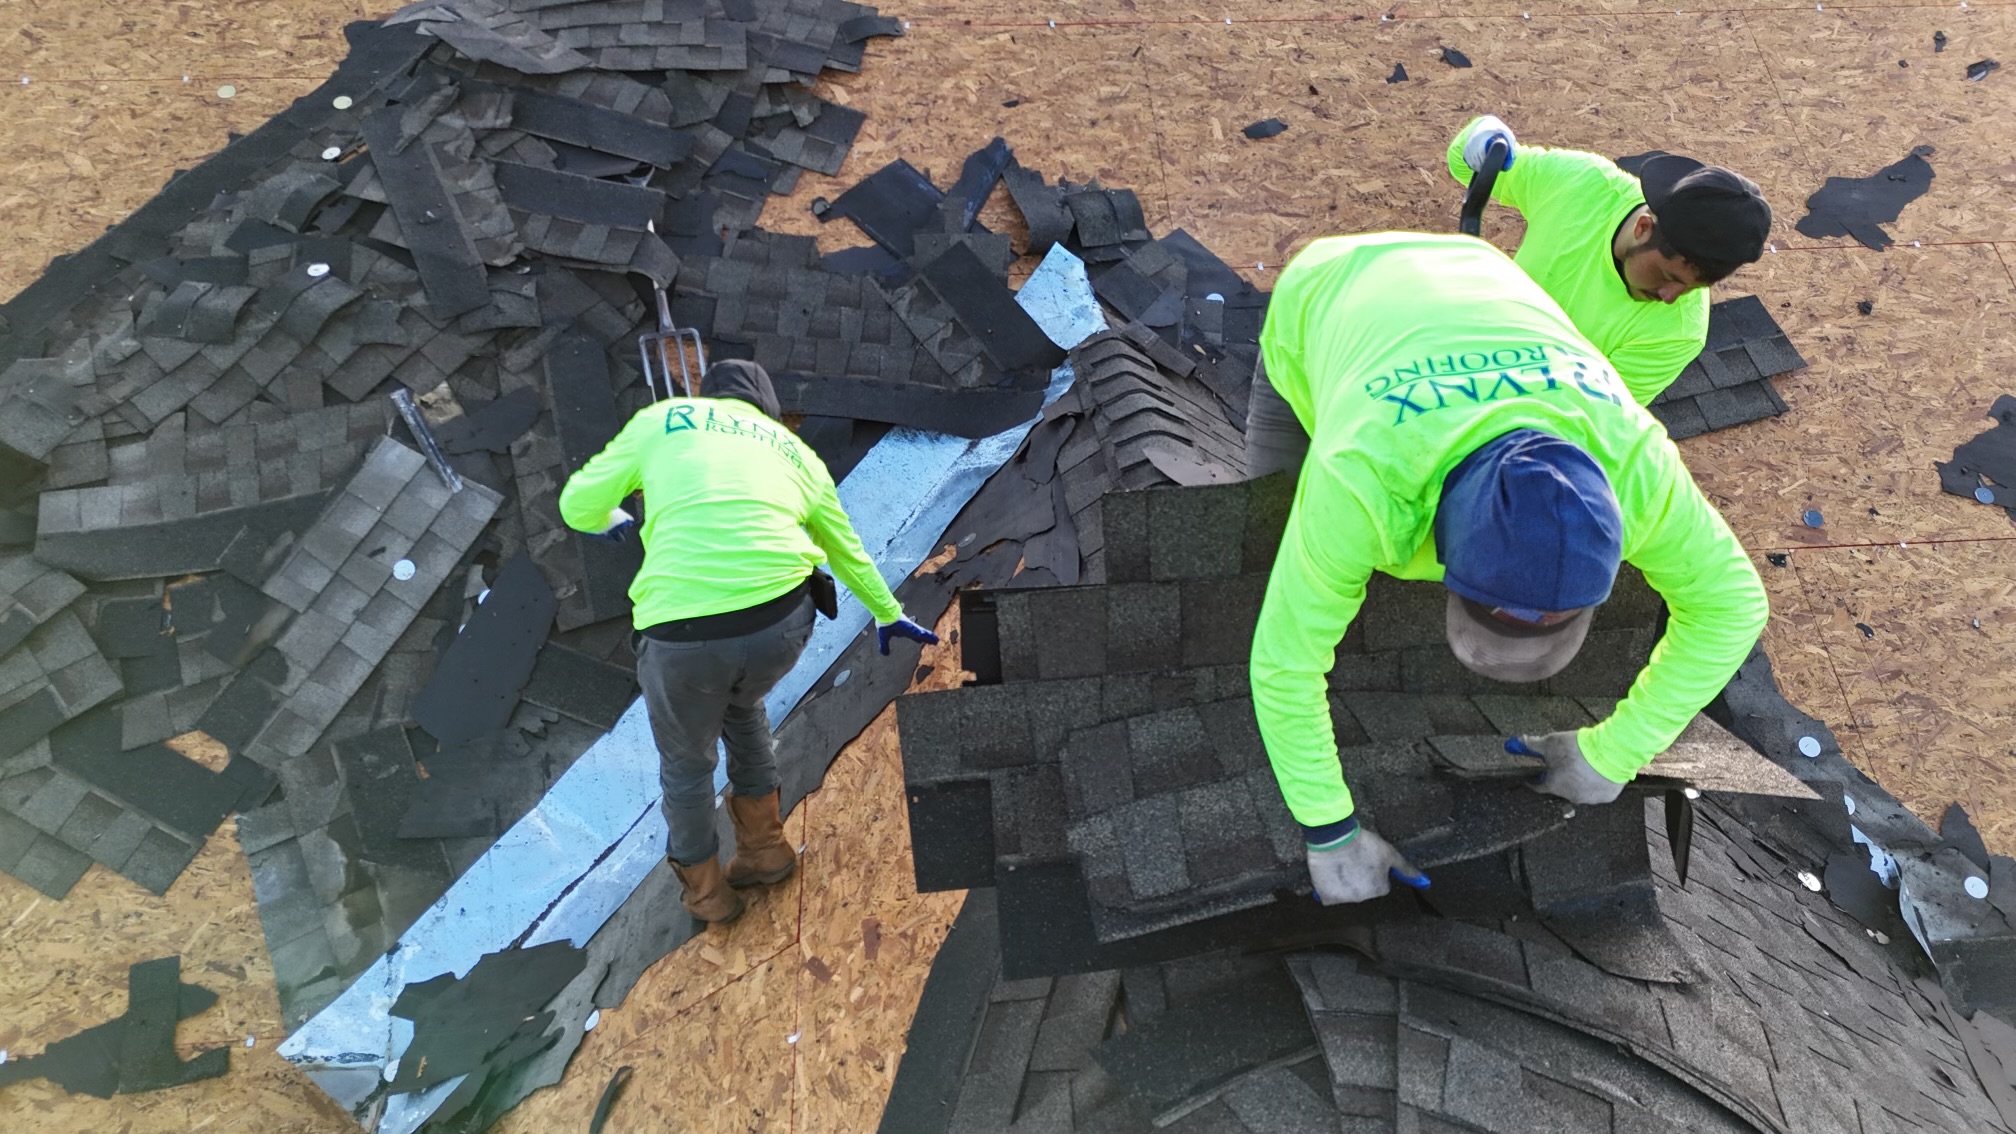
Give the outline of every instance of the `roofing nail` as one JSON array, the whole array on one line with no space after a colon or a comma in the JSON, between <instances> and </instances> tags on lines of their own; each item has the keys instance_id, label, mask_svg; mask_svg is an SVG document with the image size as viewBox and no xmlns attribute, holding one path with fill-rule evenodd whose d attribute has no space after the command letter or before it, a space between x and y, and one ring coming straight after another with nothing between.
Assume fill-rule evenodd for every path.
<instances>
[{"instance_id":1,"label":"roofing nail","mask_svg":"<svg viewBox=\"0 0 2016 1134\"><path fill-rule=\"evenodd\" d=\"M326 263L317 262L307 265L305 270L307 275L312 278L322 278L330 272L330 266Z\"/></svg>"},{"instance_id":2,"label":"roofing nail","mask_svg":"<svg viewBox=\"0 0 2016 1134\"><path fill-rule=\"evenodd\" d=\"M342 152L342 148L338 146L330 146L323 151L321 156L324 161L334 161L341 157Z\"/></svg>"},{"instance_id":3,"label":"roofing nail","mask_svg":"<svg viewBox=\"0 0 2016 1134\"><path fill-rule=\"evenodd\" d=\"M400 581L406 581L412 579L416 572L416 567L412 560L402 558L392 565L391 572L394 578Z\"/></svg>"},{"instance_id":4,"label":"roofing nail","mask_svg":"<svg viewBox=\"0 0 2016 1134\"><path fill-rule=\"evenodd\" d=\"M218 98L229 99L235 96L237 91L234 85L226 84L218 88L217 92Z\"/></svg>"},{"instance_id":5,"label":"roofing nail","mask_svg":"<svg viewBox=\"0 0 2016 1134\"><path fill-rule=\"evenodd\" d=\"M1994 503L1994 494L1992 490L1985 486L1979 486L1974 491L1974 496L1979 503L1990 504Z\"/></svg>"},{"instance_id":6,"label":"roofing nail","mask_svg":"<svg viewBox=\"0 0 2016 1134\"><path fill-rule=\"evenodd\" d=\"M1978 900L1986 899L1989 892L1989 886L1986 880L1978 876L1970 876L1963 883L1964 888L1968 895Z\"/></svg>"},{"instance_id":7,"label":"roofing nail","mask_svg":"<svg viewBox=\"0 0 2016 1134\"><path fill-rule=\"evenodd\" d=\"M248 1034L245 1038L245 1047L250 1048L255 1046L256 1040L254 1035Z\"/></svg>"},{"instance_id":8,"label":"roofing nail","mask_svg":"<svg viewBox=\"0 0 2016 1134\"><path fill-rule=\"evenodd\" d=\"M1815 875L1809 871L1799 871L1797 877L1801 884L1811 892L1820 893L1823 887L1821 880Z\"/></svg>"},{"instance_id":9,"label":"roofing nail","mask_svg":"<svg viewBox=\"0 0 2016 1134\"><path fill-rule=\"evenodd\" d=\"M593 1031L600 1019L600 1010L596 1009L590 1013L583 1023L583 1032Z\"/></svg>"},{"instance_id":10,"label":"roofing nail","mask_svg":"<svg viewBox=\"0 0 2016 1134\"><path fill-rule=\"evenodd\" d=\"M1813 736L1801 736L1796 744L1801 754L1809 758L1816 758L1821 754L1822 748L1821 742Z\"/></svg>"},{"instance_id":11,"label":"roofing nail","mask_svg":"<svg viewBox=\"0 0 2016 1134\"><path fill-rule=\"evenodd\" d=\"M338 110L345 110L350 108L354 103L353 99L349 96L345 95L338 95L332 101L332 106Z\"/></svg>"}]
</instances>

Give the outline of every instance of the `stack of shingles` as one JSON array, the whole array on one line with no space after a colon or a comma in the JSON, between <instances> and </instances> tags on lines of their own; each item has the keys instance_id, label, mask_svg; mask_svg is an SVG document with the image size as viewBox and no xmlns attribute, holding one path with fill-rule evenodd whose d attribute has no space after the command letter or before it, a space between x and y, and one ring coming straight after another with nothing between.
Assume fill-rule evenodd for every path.
<instances>
[{"instance_id":1,"label":"stack of shingles","mask_svg":"<svg viewBox=\"0 0 2016 1134\"><path fill-rule=\"evenodd\" d=\"M1011 979L990 947L1000 913L985 890L970 897L925 991L880 1129L886 1134L939 1134L954 1131L1253 1132L1339 1130L1362 1134L1439 1130L1534 1132L1822 1131L2007 1131L2016 1128L2009 1029L1918 976L1909 944L1868 934L1798 879L1808 848L1783 842L1709 805L1686 888L1659 871L1656 908L1684 972L1650 975L1523 920L1481 911L1468 920L1420 921L1334 934L1329 950L1288 954L1233 950L1071 976ZM1625 806L1642 840L1658 836ZM1835 811L1837 834L1846 842L1845 813Z\"/></svg>"},{"instance_id":2,"label":"stack of shingles","mask_svg":"<svg viewBox=\"0 0 2016 1134\"><path fill-rule=\"evenodd\" d=\"M979 676L976 686L898 700L920 889L1001 886L1005 952L1017 972L1100 964L1102 958L1166 955L1230 933L1268 934L1328 916L1301 903L1275 904L1275 891L1306 884L1297 830L1284 810L1254 724L1246 671L1250 635L1289 502L1286 479L1111 493L1100 502L1104 583L983 593L964 602L964 664ZM1422 866L1447 866L1430 902L1460 907L1479 881L1521 865L1532 883L1529 908L1566 908L1594 893L1644 888L1644 864L1632 864L1631 835L1588 815L1569 823L1558 805L1471 771L1479 749L1497 749L1506 735L1581 727L1604 715L1650 654L1660 602L1635 572L1626 572L1574 665L1530 688L1490 684L1456 665L1441 641L1441 591L1430 585L1377 580L1331 674L1334 727L1363 812ZM1576 861L1617 865L1611 874L1575 870ZM1220 916L1246 909L1248 922ZM1021 912L1049 910L1025 924Z\"/></svg>"},{"instance_id":3,"label":"stack of shingles","mask_svg":"<svg viewBox=\"0 0 2016 1134\"><path fill-rule=\"evenodd\" d=\"M1758 297L1746 296L1712 304L1705 348L1648 407L1665 424L1671 437L1678 440L1784 413L1787 408L1771 379L1807 365Z\"/></svg>"}]
</instances>

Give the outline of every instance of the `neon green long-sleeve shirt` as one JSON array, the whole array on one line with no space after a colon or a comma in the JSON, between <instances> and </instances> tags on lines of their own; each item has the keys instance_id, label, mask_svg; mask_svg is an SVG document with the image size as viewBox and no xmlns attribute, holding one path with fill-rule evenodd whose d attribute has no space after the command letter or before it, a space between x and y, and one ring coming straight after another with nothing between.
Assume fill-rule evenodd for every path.
<instances>
[{"instance_id":1,"label":"neon green long-sleeve shirt","mask_svg":"<svg viewBox=\"0 0 2016 1134\"><path fill-rule=\"evenodd\" d=\"M1352 814L1325 693L1336 647L1359 610L1373 570L1408 579L1441 580L1432 525L1444 479L1466 455L1504 433L1528 427L1578 444L1604 468L1621 509L1624 559L1638 567L1670 607L1667 631L1613 716L1577 735L1584 754L1603 775L1622 783L1667 747L1736 670L1763 629L1768 607L1761 582L1735 535L1698 489L1657 419L1630 399L1604 359L1541 288L1498 250L1466 236L1388 233L1320 239L1292 259L1279 277L1261 337L1267 375L1312 438L1254 636L1250 679L1260 731L1289 809L1304 826L1331 824Z\"/></svg>"},{"instance_id":2,"label":"neon green long-sleeve shirt","mask_svg":"<svg viewBox=\"0 0 2016 1134\"><path fill-rule=\"evenodd\" d=\"M1557 301L1583 335L1606 356L1638 404L1648 404L1701 352L1706 340L1711 295L1706 288L1690 291L1671 304L1635 299L1617 271L1612 241L1619 224L1646 201L1638 180L1601 155L1520 144L1513 167L1500 173L1493 186L1492 198L1523 213L1528 228L1514 260ZM1446 159L1456 181L1467 186L1472 174L1462 154L1476 123L1474 119L1451 140Z\"/></svg>"},{"instance_id":3,"label":"neon green long-sleeve shirt","mask_svg":"<svg viewBox=\"0 0 2016 1134\"><path fill-rule=\"evenodd\" d=\"M815 565L831 560L833 571L881 623L899 619L902 609L868 556L839 500L833 480L820 458L789 430L746 403L735 399L683 398L657 402L638 412L606 447L569 478L558 499L561 518L576 531L604 531L611 511L641 487L646 505L641 531L645 559L629 590L636 627L739 610L779 596L803 581Z\"/></svg>"}]
</instances>

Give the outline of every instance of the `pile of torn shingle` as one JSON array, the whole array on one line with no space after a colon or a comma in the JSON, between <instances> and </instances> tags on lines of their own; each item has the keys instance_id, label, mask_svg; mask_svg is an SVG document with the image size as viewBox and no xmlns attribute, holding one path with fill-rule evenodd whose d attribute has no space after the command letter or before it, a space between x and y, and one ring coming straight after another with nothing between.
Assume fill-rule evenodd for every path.
<instances>
[{"instance_id":1,"label":"pile of torn shingle","mask_svg":"<svg viewBox=\"0 0 2016 1134\"><path fill-rule=\"evenodd\" d=\"M880 1129L886 1134L992 1130L1137 1132L1484 1131L1505 1134L1647 1131L2016 1131L2016 987L2011 984L2016 872L2007 858L1990 859L1962 815L1949 815L1942 838L1844 761L1827 728L1783 700L1759 651L1711 710L1813 797L1710 793L1694 808L1685 878L1665 865L1673 820L1648 799L1592 809L1606 833L1585 862L1562 854L1583 816L1515 849L1511 859L1430 871L1436 885L1349 916L1236 914L1217 918L1221 931L1097 942L1082 926L1086 900L1053 883L1051 905L1030 901L1022 873L1054 869L1011 853L996 857L993 889L974 890L927 983ZM1071 736L1057 821L1024 810L1015 766L992 770L994 837L1057 829L1079 808L1069 786L1079 733ZM1061 703L1036 707L1022 733L1062 729ZM1190 823L1180 805L1167 820L1185 843L1221 828ZM1548 910L1543 894L1569 880L1583 896ZM1501 711L1536 712L1546 697L1499 696ZM944 831L920 831L919 857L947 848ZM1171 767L1133 748L1132 774ZM1179 871L1198 859L1151 846ZM988 829L985 796L968 821ZM1219 730L1190 724L1213 744Z\"/></svg>"},{"instance_id":2,"label":"pile of torn shingle","mask_svg":"<svg viewBox=\"0 0 2016 1134\"><path fill-rule=\"evenodd\" d=\"M898 31L871 9L834 0L735 0L629 6L474 1L417 5L380 24L352 25L353 52L330 81L270 123L170 183L154 201L9 302L0 347L0 578L0 867L60 898L95 860L160 893L235 810L290 1022L309 1014L373 959L628 706L627 589L636 553L564 530L555 511L558 486L648 398L632 363L651 287L747 269L772 247L750 227L768 194L790 190L800 169L836 170L861 116L809 93L822 68L858 69L865 39ZM453 490L386 404L389 390L416 394L462 484ZM722 295L746 308L771 280L748 272ZM716 351L762 350L762 340L721 338Z\"/></svg>"}]
</instances>

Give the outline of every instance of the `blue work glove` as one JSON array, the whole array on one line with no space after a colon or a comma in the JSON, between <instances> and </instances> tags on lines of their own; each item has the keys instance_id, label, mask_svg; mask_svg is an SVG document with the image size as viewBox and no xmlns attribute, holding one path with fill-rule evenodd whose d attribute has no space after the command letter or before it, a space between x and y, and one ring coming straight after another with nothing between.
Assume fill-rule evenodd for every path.
<instances>
[{"instance_id":1,"label":"blue work glove","mask_svg":"<svg viewBox=\"0 0 2016 1134\"><path fill-rule=\"evenodd\" d=\"M877 635L880 655L887 656L890 652L890 642L894 636L913 640L926 645L936 645L939 641L938 636L930 630L923 627L905 615L890 623L878 623Z\"/></svg>"},{"instance_id":2,"label":"blue work glove","mask_svg":"<svg viewBox=\"0 0 2016 1134\"><path fill-rule=\"evenodd\" d=\"M1306 846L1308 865L1316 897L1324 906L1362 902L1388 894L1395 879L1416 889L1426 889L1430 884L1429 879L1409 863L1393 846L1367 827L1359 826L1340 841L1322 847Z\"/></svg>"},{"instance_id":3,"label":"blue work glove","mask_svg":"<svg viewBox=\"0 0 2016 1134\"><path fill-rule=\"evenodd\" d=\"M620 543L625 541L636 529L636 520L630 513L621 507L611 509L608 525L602 531L590 534L598 538Z\"/></svg>"},{"instance_id":4,"label":"blue work glove","mask_svg":"<svg viewBox=\"0 0 2016 1134\"><path fill-rule=\"evenodd\" d=\"M1487 163L1490 145L1495 141L1503 141L1506 147L1506 153L1501 170L1510 170L1516 158L1516 141L1511 129L1497 117L1488 115L1481 118L1475 125L1466 141L1462 155L1466 166L1474 172L1482 170Z\"/></svg>"},{"instance_id":5,"label":"blue work glove","mask_svg":"<svg viewBox=\"0 0 2016 1134\"><path fill-rule=\"evenodd\" d=\"M1538 792L1559 797L1579 805L1607 804L1618 798L1625 785L1609 779L1596 770L1582 754L1576 732L1566 731L1536 736L1519 736L1507 740L1506 749L1509 753L1532 757L1545 761L1545 770L1530 785Z\"/></svg>"}]
</instances>

